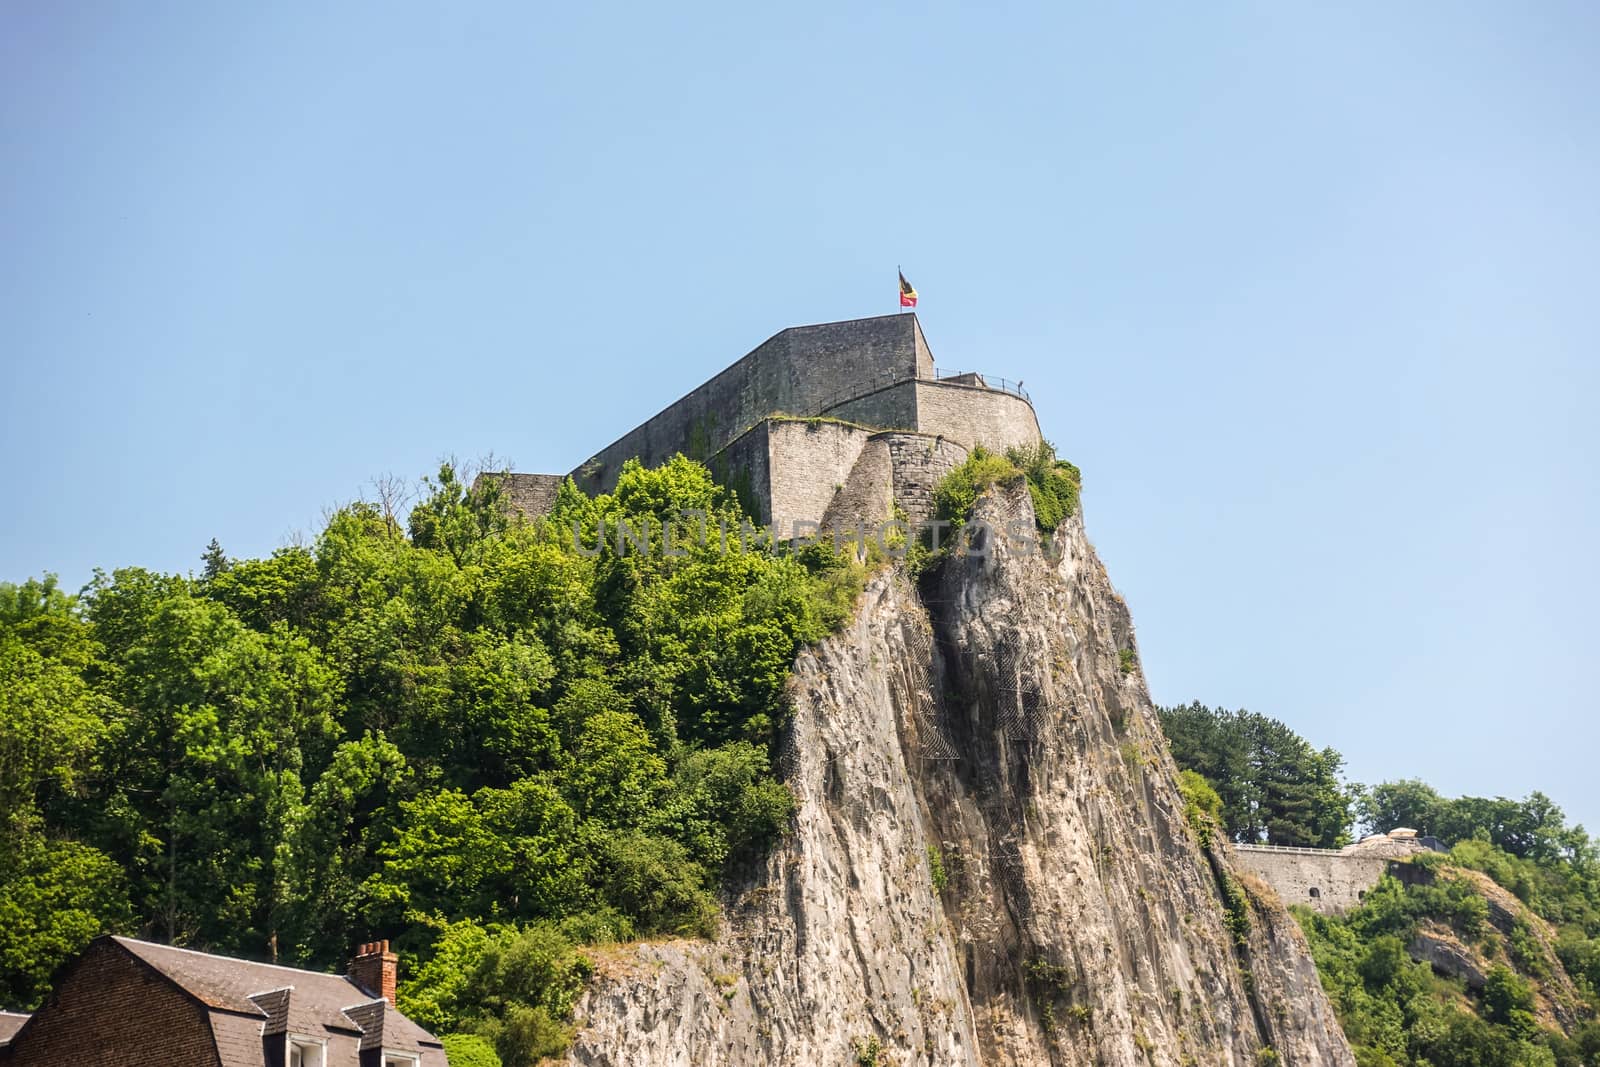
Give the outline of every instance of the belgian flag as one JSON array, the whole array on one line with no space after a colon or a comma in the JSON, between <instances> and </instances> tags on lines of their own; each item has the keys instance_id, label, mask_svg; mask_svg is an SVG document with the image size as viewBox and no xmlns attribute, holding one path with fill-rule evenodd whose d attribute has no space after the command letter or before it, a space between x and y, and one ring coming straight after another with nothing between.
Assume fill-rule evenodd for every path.
<instances>
[{"instance_id":1,"label":"belgian flag","mask_svg":"<svg viewBox=\"0 0 1600 1067\"><path fill-rule=\"evenodd\" d=\"M917 292L905 278L903 272L899 273L900 306L913 308L917 306L918 296Z\"/></svg>"}]
</instances>

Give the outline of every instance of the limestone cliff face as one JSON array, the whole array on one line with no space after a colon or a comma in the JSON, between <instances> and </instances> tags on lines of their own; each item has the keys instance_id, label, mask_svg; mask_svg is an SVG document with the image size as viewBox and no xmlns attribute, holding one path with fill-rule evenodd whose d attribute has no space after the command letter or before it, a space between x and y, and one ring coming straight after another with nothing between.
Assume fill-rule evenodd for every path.
<instances>
[{"instance_id":1,"label":"limestone cliff face","mask_svg":"<svg viewBox=\"0 0 1600 1067\"><path fill-rule=\"evenodd\" d=\"M1136 661L1129 615L1074 516L1057 533L1054 559L992 537L989 555L950 559L915 590L900 575L882 575L866 591L850 628L801 655L794 676L795 720L783 772L798 801L796 825L729 898L722 935L713 942L677 941L636 946L608 961L582 1003L570 1062L591 1065L1121 1065L1354 1065L1295 923L1274 903L1238 879L1222 851L1202 849L1185 820L1174 771ZM976 515L1000 528L1013 519L1032 529L1026 492L986 495Z\"/></svg>"}]
</instances>

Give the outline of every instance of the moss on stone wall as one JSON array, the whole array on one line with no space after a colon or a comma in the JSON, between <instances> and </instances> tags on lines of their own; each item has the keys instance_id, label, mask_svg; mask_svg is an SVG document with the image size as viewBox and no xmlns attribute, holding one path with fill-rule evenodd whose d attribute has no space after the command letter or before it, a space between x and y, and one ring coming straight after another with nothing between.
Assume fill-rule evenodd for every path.
<instances>
[{"instance_id":1,"label":"moss on stone wall","mask_svg":"<svg viewBox=\"0 0 1600 1067\"><path fill-rule=\"evenodd\" d=\"M715 412L708 412L691 420L687 430L684 455L689 458L703 463L709 459L717 437L716 433L718 422Z\"/></svg>"}]
</instances>

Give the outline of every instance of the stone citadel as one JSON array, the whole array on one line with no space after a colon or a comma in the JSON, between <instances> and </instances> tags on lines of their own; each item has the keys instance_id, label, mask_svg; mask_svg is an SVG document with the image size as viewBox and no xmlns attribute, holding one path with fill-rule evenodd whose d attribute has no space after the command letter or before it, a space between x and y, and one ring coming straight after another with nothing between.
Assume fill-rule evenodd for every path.
<instances>
[{"instance_id":1,"label":"stone citadel","mask_svg":"<svg viewBox=\"0 0 1600 1067\"><path fill-rule=\"evenodd\" d=\"M1019 384L971 372L940 374L915 314L900 314L784 329L703 384L596 453L568 475L513 473L498 475L512 504L529 515L546 514L562 481L570 475L585 492L608 492L628 458L656 467L678 453L707 464L718 480L736 492L753 518L789 538L807 528L886 520L897 503L913 523L930 517L934 485L978 445L997 452L1042 440L1033 405Z\"/></svg>"}]
</instances>

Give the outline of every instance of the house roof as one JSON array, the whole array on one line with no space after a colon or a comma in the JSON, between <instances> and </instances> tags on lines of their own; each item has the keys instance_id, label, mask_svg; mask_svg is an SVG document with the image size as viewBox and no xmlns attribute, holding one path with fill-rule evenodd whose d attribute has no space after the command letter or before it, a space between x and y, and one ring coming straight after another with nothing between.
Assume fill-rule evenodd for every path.
<instances>
[{"instance_id":1,"label":"house roof","mask_svg":"<svg viewBox=\"0 0 1600 1067\"><path fill-rule=\"evenodd\" d=\"M248 1030L258 1049L261 1034L288 1033L319 1038L329 1033L359 1037L362 1048L381 1047L396 1051L420 1052L424 1047L440 1048L440 1042L380 998L375 998L345 976L241 960L116 936L112 940L213 1010L213 1024L236 1038L245 1026L216 1018L217 1011L249 1020Z\"/></svg>"},{"instance_id":2,"label":"house roof","mask_svg":"<svg viewBox=\"0 0 1600 1067\"><path fill-rule=\"evenodd\" d=\"M26 1014L0 1011L0 1047L6 1045L14 1034L26 1023L30 1016Z\"/></svg>"}]
</instances>

